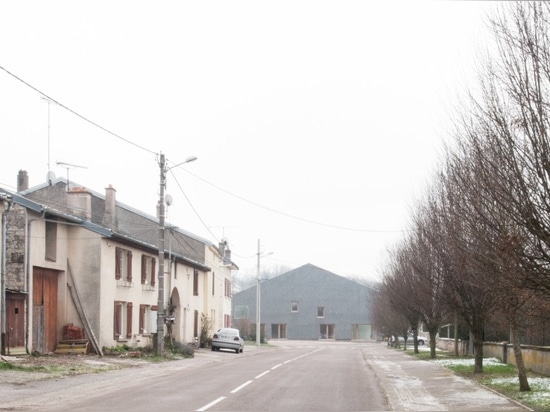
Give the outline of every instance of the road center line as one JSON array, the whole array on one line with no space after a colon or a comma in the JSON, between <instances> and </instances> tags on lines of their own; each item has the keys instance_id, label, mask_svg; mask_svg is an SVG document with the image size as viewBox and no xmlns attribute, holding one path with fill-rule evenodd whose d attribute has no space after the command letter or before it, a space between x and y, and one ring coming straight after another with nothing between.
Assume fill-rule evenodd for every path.
<instances>
[{"instance_id":1,"label":"road center line","mask_svg":"<svg viewBox=\"0 0 550 412\"><path fill-rule=\"evenodd\" d=\"M230 392L232 394L233 394L239 391L243 388L250 384L251 383L252 383L251 379L250 381L248 381L238 387Z\"/></svg>"},{"instance_id":2,"label":"road center line","mask_svg":"<svg viewBox=\"0 0 550 412\"><path fill-rule=\"evenodd\" d=\"M274 370L283 365L281 364L279 364L274 366L270 369L273 370Z\"/></svg>"},{"instance_id":3,"label":"road center line","mask_svg":"<svg viewBox=\"0 0 550 412\"><path fill-rule=\"evenodd\" d=\"M255 379L258 379L262 377L271 371L267 370L255 377Z\"/></svg>"},{"instance_id":4,"label":"road center line","mask_svg":"<svg viewBox=\"0 0 550 412\"><path fill-rule=\"evenodd\" d=\"M225 399L226 398L222 396L214 401L204 406L199 409L197 409L197 412L202 412L207 410L211 407L215 405Z\"/></svg>"}]
</instances>

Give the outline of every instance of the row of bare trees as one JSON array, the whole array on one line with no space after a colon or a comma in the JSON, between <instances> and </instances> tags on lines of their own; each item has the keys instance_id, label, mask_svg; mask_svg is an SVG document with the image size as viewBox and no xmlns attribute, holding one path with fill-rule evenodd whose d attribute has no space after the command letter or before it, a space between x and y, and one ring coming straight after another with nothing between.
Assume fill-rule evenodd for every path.
<instances>
[{"instance_id":1,"label":"row of bare trees","mask_svg":"<svg viewBox=\"0 0 550 412\"><path fill-rule=\"evenodd\" d=\"M410 329L414 334L420 321L430 333L431 356L435 358L435 336L442 324L462 322L466 326L473 341L476 372L483 372L483 341L488 325L507 325L517 364L521 391L529 390L520 346L525 328L548 320L550 312L550 143L548 134L550 101L550 2L519 2L503 4L488 21L496 42L480 71L480 82L463 102L453 130L451 142L447 144L444 160L428 190L415 208L406 238L391 250L374 311L377 323L390 335L405 335Z\"/></svg>"}]
</instances>

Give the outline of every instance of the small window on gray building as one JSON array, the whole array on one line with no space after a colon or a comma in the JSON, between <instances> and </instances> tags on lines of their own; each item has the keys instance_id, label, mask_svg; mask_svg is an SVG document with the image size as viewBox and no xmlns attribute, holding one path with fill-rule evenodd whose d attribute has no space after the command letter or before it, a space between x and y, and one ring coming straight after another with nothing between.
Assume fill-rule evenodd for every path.
<instances>
[{"instance_id":1,"label":"small window on gray building","mask_svg":"<svg viewBox=\"0 0 550 412\"><path fill-rule=\"evenodd\" d=\"M324 318L325 314L325 308L320 306L318 307L317 308L317 317L320 318Z\"/></svg>"},{"instance_id":2,"label":"small window on gray building","mask_svg":"<svg viewBox=\"0 0 550 412\"><path fill-rule=\"evenodd\" d=\"M299 310L298 301L292 301L291 304L291 312L298 312Z\"/></svg>"}]
</instances>

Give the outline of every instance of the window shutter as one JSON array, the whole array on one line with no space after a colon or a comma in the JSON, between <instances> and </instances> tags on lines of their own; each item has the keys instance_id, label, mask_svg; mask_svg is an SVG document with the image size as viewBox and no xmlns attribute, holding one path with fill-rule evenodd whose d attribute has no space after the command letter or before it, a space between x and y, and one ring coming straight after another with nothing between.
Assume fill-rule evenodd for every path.
<instances>
[{"instance_id":1,"label":"window shutter","mask_svg":"<svg viewBox=\"0 0 550 412\"><path fill-rule=\"evenodd\" d=\"M121 254L122 252L120 248L118 247L116 247L115 252L115 278L116 280L120 280L121 278Z\"/></svg>"},{"instance_id":2,"label":"window shutter","mask_svg":"<svg viewBox=\"0 0 550 412\"><path fill-rule=\"evenodd\" d=\"M131 251L127 251L127 261L128 259L127 266L127 280L128 282L132 282L132 253Z\"/></svg>"},{"instance_id":3,"label":"window shutter","mask_svg":"<svg viewBox=\"0 0 550 412\"><path fill-rule=\"evenodd\" d=\"M193 275L193 294L194 296L198 296L199 294L198 289L199 291L198 280L199 280L198 275L198 271L199 270L195 269Z\"/></svg>"},{"instance_id":4,"label":"window shutter","mask_svg":"<svg viewBox=\"0 0 550 412\"><path fill-rule=\"evenodd\" d=\"M120 336L120 325L121 321L120 317L121 313L120 312L121 306L121 302L115 300L114 305L114 340L118 340Z\"/></svg>"},{"instance_id":5,"label":"window shutter","mask_svg":"<svg viewBox=\"0 0 550 412\"><path fill-rule=\"evenodd\" d=\"M132 302L128 302L127 305L127 332L126 336L127 338L131 338L132 336L132 322L133 306Z\"/></svg>"},{"instance_id":6,"label":"window shutter","mask_svg":"<svg viewBox=\"0 0 550 412\"><path fill-rule=\"evenodd\" d=\"M151 275L151 286L155 286L156 282L156 259L154 258L152 258Z\"/></svg>"},{"instance_id":7,"label":"window shutter","mask_svg":"<svg viewBox=\"0 0 550 412\"><path fill-rule=\"evenodd\" d=\"M147 260L147 256L142 254L141 259L141 283L142 285L145 284L147 279L146 278L147 271L146 270Z\"/></svg>"},{"instance_id":8,"label":"window shutter","mask_svg":"<svg viewBox=\"0 0 550 412\"><path fill-rule=\"evenodd\" d=\"M140 305L139 314L139 333L142 334L144 333L145 325L145 315L146 305Z\"/></svg>"}]
</instances>

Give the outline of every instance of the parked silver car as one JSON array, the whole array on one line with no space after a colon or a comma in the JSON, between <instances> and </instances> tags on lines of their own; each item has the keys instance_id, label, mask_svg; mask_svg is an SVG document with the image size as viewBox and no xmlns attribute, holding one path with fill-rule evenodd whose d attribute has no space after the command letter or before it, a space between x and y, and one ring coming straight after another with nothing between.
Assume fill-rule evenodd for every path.
<instances>
[{"instance_id":1,"label":"parked silver car","mask_svg":"<svg viewBox=\"0 0 550 412\"><path fill-rule=\"evenodd\" d=\"M425 337L419 336L417 337L418 345L422 346L428 342ZM411 346L414 342L414 336L413 334L409 334L407 338L407 343L408 345L411 344ZM404 338L401 336L398 337L400 343L404 343Z\"/></svg>"},{"instance_id":2,"label":"parked silver car","mask_svg":"<svg viewBox=\"0 0 550 412\"><path fill-rule=\"evenodd\" d=\"M213 352L221 348L234 350L238 353L242 353L244 349L244 339L240 335L239 329L229 328L222 328L215 332L212 338L211 348Z\"/></svg>"}]
</instances>

